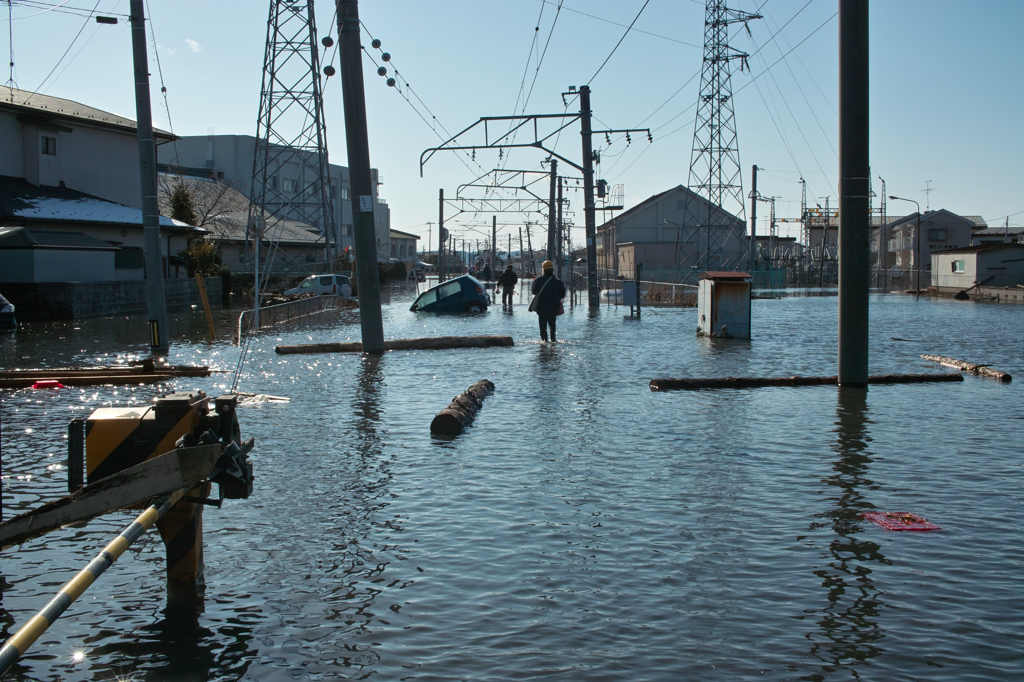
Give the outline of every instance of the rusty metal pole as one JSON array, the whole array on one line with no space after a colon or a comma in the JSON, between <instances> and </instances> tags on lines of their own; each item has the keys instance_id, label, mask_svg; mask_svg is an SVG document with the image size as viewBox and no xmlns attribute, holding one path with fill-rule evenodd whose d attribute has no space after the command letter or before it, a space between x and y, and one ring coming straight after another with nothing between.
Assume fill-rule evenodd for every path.
<instances>
[{"instance_id":1,"label":"rusty metal pole","mask_svg":"<svg viewBox=\"0 0 1024 682\"><path fill-rule=\"evenodd\" d=\"M378 267L376 229L374 215L374 198L368 140L362 61L358 0L337 0L337 8L340 63L349 169L353 196L353 221L362 345L364 353L378 354L384 352L384 340Z\"/></svg>"},{"instance_id":2,"label":"rusty metal pole","mask_svg":"<svg viewBox=\"0 0 1024 682\"><path fill-rule=\"evenodd\" d=\"M838 256L839 265L838 366L838 381L841 386L868 386L869 264L869 222L870 208L869 185L869 83L868 0L839 0L839 202L839 223Z\"/></svg>"}]
</instances>

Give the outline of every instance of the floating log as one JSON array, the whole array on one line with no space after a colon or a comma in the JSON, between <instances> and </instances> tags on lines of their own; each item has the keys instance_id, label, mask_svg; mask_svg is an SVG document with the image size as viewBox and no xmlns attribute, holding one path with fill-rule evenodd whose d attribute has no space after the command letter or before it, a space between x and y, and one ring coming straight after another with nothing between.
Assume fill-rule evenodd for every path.
<instances>
[{"instance_id":1,"label":"floating log","mask_svg":"<svg viewBox=\"0 0 1024 682\"><path fill-rule=\"evenodd\" d=\"M460 348L471 348L505 346L514 346L514 342L511 336L441 336L420 338L389 340L384 342L385 350L426 350ZM356 353L362 352L362 342L349 342L347 343L325 343L279 346L275 349L278 354L343 353L347 352Z\"/></svg>"},{"instance_id":2,"label":"floating log","mask_svg":"<svg viewBox=\"0 0 1024 682\"><path fill-rule=\"evenodd\" d=\"M222 445L216 444L187 448L175 449L95 482L72 494L15 517L0 525L0 549L4 549L61 528L177 490L188 490L210 475L222 451Z\"/></svg>"},{"instance_id":3,"label":"floating log","mask_svg":"<svg viewBox=\"0 0 1024 682\"><path fill-rule=\"evenodd\" d=\"M0 370L0 388L14 389L30 387L38 381L46 381L55 380L66 386L118 385L155 383L183 376L194 377L209 376L211 372L210 368L205 366L190 366L154 365L151 361L141 364L125 366L54 368L11 370Z\"/></svg>"},{"instance_id":4,"label":"floating log","mask_svg":"<svg viewBox=\"0 0 1024 682\"><path fill-rule=\"evenodd\" d=\"M990 377L1002 382L1009 382L1013 379L1011 375L1002 371L993 369L986 365L957 360L949 357L924 354L919 356L924 359L936 362L946 366L953 367L967 372L972 374Z\"/></svg>"},{"instance_id":5,"label":"floating log","mask_svg":"<svg viewBox=\"0 0 1024 682\"><path fill-rule=\"evenodd\" d=\"M808 377L792 377L746 377L653 379L650 383L651 390L690 390L731 388L735 389L780 386L838 385L837 376ZM963 376L958 373L948 373L944 374L901 374L873 375L868 377L868 384L883 384L949 382L963 381Z\"/></svg>"},{"instance_id":6,"label":"floating log","mask_svg":"<svg viewBox=\"0 0 1024 682\"><path fill-rule=\"evenodd\" d=\"M430 428L431 433L454 436L459 434L472 423L479 408L488 394L494 391L494 384L488 380L482 380L469 387L465 392L454 399L451 404L435 416L431 423Z\"/></svg>"}]
</instances>

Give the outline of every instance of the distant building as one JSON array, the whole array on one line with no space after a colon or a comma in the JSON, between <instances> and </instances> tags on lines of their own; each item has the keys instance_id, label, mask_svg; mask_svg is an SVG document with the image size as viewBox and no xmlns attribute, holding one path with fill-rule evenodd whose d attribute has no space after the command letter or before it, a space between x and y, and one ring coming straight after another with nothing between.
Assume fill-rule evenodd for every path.
<instances>
[{"instance_id":1,"label":"distant building","mask_svg":"<svg viewBox=\"0 0 1024 682\"><path fill-rule=\"evenodd\" d=\"M1006 243L1024 243L1024 227L1012 227L1006 226L980 229L972 231L972 245L990 245Z\"/></svg>"},{"instance_id":2,"label":"distant building","mask_svg":"<svg viewBox=\"0 0 1024 682\"><path fill-rule=\"evenodd\" d=\"M887 257L882 267L906 273L919 269L926 271L931 269L931 253L970 246L972 242L972 233L977 224L975 221L955 214L945 209L933 210L920 215L920 234L917 233L918 225L918 214L914 213L887 224L884 228L884 235L887 239L885 253Z\"/></svg>"},{"instance_id":3,"label":"distant building","mask_svg":"<svg viewBox=\"0 0 1024 682\"><path fill-rule=\"evenodd\" d=\"M248 198L250 194L256 145L256 137L249 135L211 135L207 136L187 136L178 138L173 146L162 146L157 150L161 171L171 173L180 167L228 184ZM335 231L334 240L340 249L354 246L351 186L348 168L334 164L328 164L331 200L333 205ZM377 169L371 169L374 198L374 216L377 239L378 260L386 262L390 256L390 211L386 201L379 196L380 179ZM293 160L270 168L267 183L285 194L291 193L299 201L304 183L300 177L301 165ZM271 213L292 220L300 220L301 216L285 207Z\"/></svg>"},{"instance_id":4,"label":"distant building","mask_svg":"<svg viewBox=\"0 0 1024 682\"><path fill-rule=\"evenodd\" d=\"M417 235L392 229L390 232L390 258L396 261L400 261L411 265L417 263L417 240L421 238Z\"/></svg>"},{"instance_id":5,"label":"distant building","mask_svg":"<svg viewBox=\"0 0 1024 682\"><path fill-rule=\"evenodd\" d=\"M976 285L990 287L1013 287L1024 284L1024 244L1010 243L1004 244L972 246L938 252L931 254L931 286L936 287L939 293L955 293L972 287Z\"/></svg>"},{"instance_id":6,"label":"distant building","mask_svg":"<svg viewBox=\"0 0 1024 682\"><path fill-rule=\"evenodd\" d=\"M746 227L743 221L685 187L680 185L649 198L598 227L596 233L597 264L599 269L612 276L633 277L632 268L620 264L620 245L630 245L634 258L643 261L646 271L670 271L694 278L706 269L724 270L746 267L747 250ZM731 226L731 231L726 235L721 253L709 264L705 255L707 248L707 227L709 223ZM636 254L643 252L642 258Z\"/></svg>"}]
</instances>

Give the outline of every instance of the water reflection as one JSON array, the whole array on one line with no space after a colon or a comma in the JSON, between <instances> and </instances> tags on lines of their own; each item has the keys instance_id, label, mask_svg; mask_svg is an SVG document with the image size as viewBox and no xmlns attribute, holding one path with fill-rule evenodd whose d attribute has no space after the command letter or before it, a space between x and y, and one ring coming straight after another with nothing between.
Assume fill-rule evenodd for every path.
<instances>
[{"instance_id":1,"label":"water reflection","mask_svg":"<svg viewBox=\"0 0 1024 682\"><path fill-rule=\"evenodd\" d=\"M205 602L202 588L170 592L160 620L132 631L133 641L102 645L88 651L88 659L103 660L89 667L98 680L118 674L120 679L149 679L164 682L205 682L209 680L240 680L246 673L252 660L249 649L254 636L250 626L235 618L229 623L213 629L203 624Z\"/></svg>"},{"instance_id":2,"label":"water reflection","mask_svg":"<svg viewBox=\"0 0 1024 682\"><path fill-rule=\"evenodd\" d=\"M836 416L833 474L823 480L830 488L834 507L817 515L825 520L812 524L812 529L831 528L835 534L829 545L831 560L826 567L814 572L827 592L827 606L819 611L808 611L817 617L818 631L807 634L812 644L809 654L823 662L821 671L801 679L819 681L842 668L857 678L856 666L884 653L878 643L885 637L879 622L880 610L885 606L871 576L871 563L891 564L881 553L877 543L859 537L864 521L860 514L875 507L864 498L864 492L876 486L867 475L873 457L869 450L867 390L862 388L839 387Z\"/></svg>"}]
</instances>

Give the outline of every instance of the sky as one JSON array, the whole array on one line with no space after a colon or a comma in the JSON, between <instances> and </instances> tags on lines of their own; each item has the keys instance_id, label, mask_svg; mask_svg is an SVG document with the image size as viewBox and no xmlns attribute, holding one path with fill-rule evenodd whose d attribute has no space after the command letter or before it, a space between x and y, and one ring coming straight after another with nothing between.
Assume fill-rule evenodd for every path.
<instances>
[{"instance_id":1,"label":"sky","mask_svg":"<svg viewBox=\"0 0 1024 682\"><path fill-rule=\"evenodd\" d=\"M520 148L502 155L483 149L472 160L451 151L435 154L420 172L420 154L486 116L573 113L561 100L568 87L590 83L595 129L651 128L652 144L641 134L593 140L602 157L595 176L623 187L625 208L679 184L688 184L703 51L705 3L693 0L363 0L359 8L363 24L364 72L371 164L379 170L393 228L429 237L435 249L439 188L450 198L460 186L495 168L541 170L545 152ZM885 178L887 193L918 201L922 207L984 217L991 226L1024 226L1024 2L1019 0L888 0L870 5L870 155L875 193ZM809 204L837 206L838 80L836 0L734 0L730 7L764 16L730 28L730 46L750 55L746 71L734 60L732 84L744 194L750 191L751 166L759 166L758 193L775 197L778 218L798 218L802 176L807 182ZM255 134L270 0L150 0L148 12L156 48L150 52L154 125L181 135ZM135 119L128 0L14 0L5 21L16 87L76 101ZM330 161L347 166L340 77L324 81L324 105ZM481 239L488 233L493 214L464 213L445 222L458 238ZM558 136L554 152L579 163L581 148L578 123ZM318 37L337 36L333 2L323 0L315 6ZM583 242L582 192L568 192L574 241ZM541 215L499 214L499 234L517 233L524 221L547 221ZM390 53L389 73L401 87L389 88L377 72L382 50ZM916 210L912 203L889 201L888 215L906 215ZM116 26L95 24L91 11L121 19ZM767 232L767 204L758 205L758 234ZM781 235L797 235L797 223L780 223ZM322 59L339 67L335 49L328 49ZM383 41L380 50L370 47L371 37Z\"/></svg>"}]
</instances>

